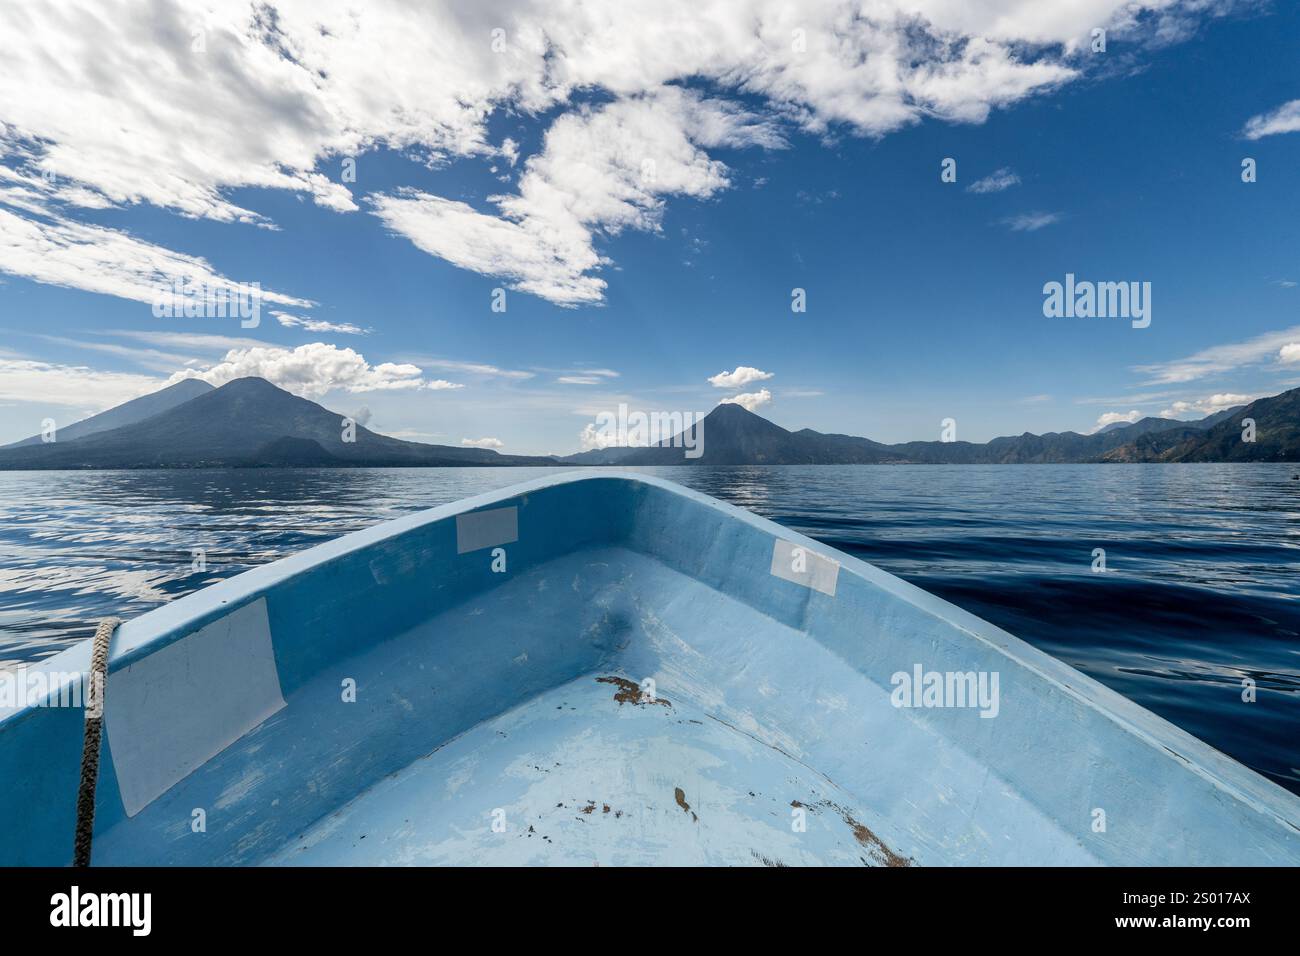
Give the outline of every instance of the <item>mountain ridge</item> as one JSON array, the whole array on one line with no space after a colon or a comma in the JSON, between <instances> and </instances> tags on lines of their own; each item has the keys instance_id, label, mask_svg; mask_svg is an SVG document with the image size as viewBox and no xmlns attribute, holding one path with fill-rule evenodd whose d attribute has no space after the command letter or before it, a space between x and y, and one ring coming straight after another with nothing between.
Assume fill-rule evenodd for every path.
<instances>
[{"instance_id":1,"label":"mountain ridge","mask_svg":"<svg viewBox=\"0 0 1300 956\"><path fill-rule=\"evenodd\" d=\"M345 440L345 417L257 377L234 380L143 420L72 440L0 449L0 469L250 467L305 461L355 467L518 465L551 465L552 458L502 455L490 449L429 445L384 436L355 423L349 430L352 441Z\"/></svg>"},{"instance_id":2,"label":"mountain ridge","mask_svg":"<svg viewBox=\"0 0 1300 956\"><path fill-rule=\"evenodd\" d=\"M699 457L687 458L680 435L650 447L613 447L564 456L509 456L490 449L424 444L385 436L258 377L236 379L220 387L179 383L61 429L51 444L33 438L0 448L0 470L238 467L371 467L749 465L860 464L969 464L1242 461L1300 461L1300 387L1190 422L1150 417L1084 435L1073 431L998 437L986 443L926 441L885 444L862 437L804 429L792 432L734 403L718 405L703 419ZM1242 420L1255 419L1255 442L1244 442Z\"/></svg>"},{"instance_id":3,"label":"mountain ridge","mask_svg":"<svg viewBox=\"0 0 1300 956\"><path fill-rule=\"evenodd\" d=\"M687 460L676 436L649 448L600 450L598 463L589 452L559 459L565 463L633 466L656 465L827 464L1058 464L1073 463L1241 460L1300 460L1300 407L1294 415L1273 402L1291 395L1300 406L1300 388L1275 397L1224 410L1194 421L1150 417L1085 435L1071 431L996 437L987 443L923 441L884 444L862 437L823 433L807 428L791 432L737 405L720 405L703 418L702 456ZM1238 416L1247 417L1259 406L1271 439L1266 444L1241 442ZM1202 444L1213 432L1216 451L1206 451ZM1230 443L1233 434L1238 435L1239 448Z\"/></svg>"},{"instance_id":4,"label":"mountain ridge","mask_svg":"<svg viewBox=\"0 0 1300 956\"><path fill-rule=\"evenodd\" d=\"M92 416L56 430L56 441L68 441L131 424L137 423L213 390L213 386L200 379L185 379L159 390L131 400ZM0 446L0 450L43 443L42 435L35 435L7 445Z\"/></svg>"}]
</instances>

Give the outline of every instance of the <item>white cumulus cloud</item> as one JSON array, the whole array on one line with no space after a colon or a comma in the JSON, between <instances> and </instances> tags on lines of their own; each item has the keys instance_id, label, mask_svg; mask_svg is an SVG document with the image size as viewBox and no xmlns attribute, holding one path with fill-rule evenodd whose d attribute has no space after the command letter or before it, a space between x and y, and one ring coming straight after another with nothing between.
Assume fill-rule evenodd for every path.
<instances>
[{"instance_id":1,"label":"white cumulus cloud","mask_svg":"<svg viewBox=\"0 0 1300 956\"><path fill-rule=\"evenodd\" d=\"M772 401L772 395L769 390L764 388L756 392L743 393L727 398L722 399L719 404L736 404L752 412L761 407L768 404Z\"/></svg>"},{"instance_id":2,"label":"white cumulus cloud","mask_svg":"<svg viewBox=\"0 0 1300 956\"><path fill-rule=\"evenodd\" d=\"M310 398L319 398L335 388L355 393L373 391L429 389L438 390L463 387L444 380L426 380L420 367L409 364L382 363L372 366L357 351L317 342L291 349L258 347L230 350L222 361L203 371L188 369L173 375L167 384L186 378L200 378L217 387L243 377L260 377L295 394Z\"/></svg>"},{"instance_id":3,"label":"white cumulus cloud","mask_svg":"<svg viewBox=\"0 0 1300 956\"><path fill-rule=\"evenodd\" d=\"M1176 401L1168 408L1159 413L1161 418L1202 418L1227 409L1248 404L1256 399L1256 395L1229 393L1217 393L1206 397L1190 401L1184 400Z\"/></svg>"},{"instance_id":4,"label":"white cumulus cloud","mask_svg":"<svg viewBox=\"0 0 1300 956\"><path fill-rule=\"evenodd\" d=\"M620 446L620 439L616 431L606 428L600 428L594 423L586 423L579 436L580 446L583 451L602 449Z\"/></svg>"},{"instance_id":5,"label":"white cumulus cloud","mask_svg":"<svg viewBox=\"0 0 1300 956\"><path fill-rule=\"evenodd\" d=\"M730 372L723 371L709 378L708 382L714 387L724 389L742 388L754 382L772 378L774 373L766 372L753 367L745 366L737 366L734 371Z\"/></svg>"},{"instance_id":6,"label":"white cumulus cloud","mask_svg":"<svg viewBox=\"0 0 1300 956\"><path fill-rule=\"evenodd\" d=\"M706 198L728 185L725 165L709 158L700 145L782 145L772 126L755 115L672 86L640 97L562 116L548 129L542 151L525 162L516 195L490 197L499 213L483 213L466 204L410 189L368 197L373 211L390 230L411 240L419 249L475 272L507 278L511 287L567 306L601 301L606 282L592 273L606 263L595 247L597 236L613 236L626 229L658 231L666 195Z\"/></svg>"},{"instance_id":7,"label":"white cumulus cloud","mask_svg":"<svg viewBox=\"0 0 1300 956\"><path fill-rule=\"evenodd\" d=\"M149 5L147 17L133 0L0 4L0 150L8 163L57 176L57 189L10 182L0 197L23 216L58 209L124 207L144 202L189 217L273 227L252 205L260 189L291 190L339 214L367 208L425 252L563 305L598 303L604 294L602 239L626 229L657 230L667 197L709 198L730 184L726 168L709 149L783 146L790 128L821 135L881 136L925 119L978 124L991 112L1072 81L1088 66L1083 53L1090 29L1176 40L1210 6L1202 0L1094 0L955 3L950 0L810 0L676 0L612 5L604 0L503 0L488 7L452 2L279 0L275 3L167 0ZM515 193L490 199L488 209L400 186L360 201L370 152L387 147L436 165L474 156L503 161L520 172ZM491 145L488 124L500 116L553 117L540 152L525 158L514 138ZM81 286L65 261L55 275L79 288L107 292L118 256L134 251L102 234L102 257ZM37 281L61 281L38 263L44 228L10 229L0 248L21 244L20 257ZM355 160L356 183L342 177L344 161ZM708 96L682 87L685 81L703 82Z\"/></svg>"},{"instance_id":8,"label":"white cumulus cloud","mask_svg":"<svg viewBox=\"0 0 1300 956\"><path fill-rule=\"evenodd\" d=\"M1133 423L1137 421L1142 417L1142 413L1137 410L1132 410L1128 412L1110 412L1100 415L1092 432L1094 433L1109 425L1122 422L1125 423Z\"/></svg>"},{"instance_id":9,"label":"white cumulus cloud","mask_svg":"<svg viewBox=\"0 0 1300 956\"><path fill-rule=\"evenodd\" d=\"M500 439L493 437L485 437L477 439L462 438L460 445L480 448L497 449L504 447L504 443Z\"/></svg>"}]
</instances>

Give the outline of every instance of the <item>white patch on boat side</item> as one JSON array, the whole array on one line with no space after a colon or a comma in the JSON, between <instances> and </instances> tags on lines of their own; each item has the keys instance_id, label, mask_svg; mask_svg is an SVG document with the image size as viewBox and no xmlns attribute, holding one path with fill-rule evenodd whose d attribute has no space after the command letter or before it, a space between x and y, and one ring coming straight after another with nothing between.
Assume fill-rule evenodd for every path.
<instances>
[{"instance_id":1,"label":"white patch on boat side","mask_svg":"<svg viewBox=\"0 0 1300 956\"><path fill-rule=\"evenodd\" d=\"M134 816L177 783L284 707L264 599L257 600L109 676L106 712L107 736L126 815Z\"/></svg>"},{"instance_id":2,"label":"white patch on boat side","mask_svg":"<svg viewBox=\"0 0 1300 956\"><path fill-rule=\"evenodd\" d=\"M847 699L840 695L834 694L824 694L817 697L816 703L826 709L843 712L847 712L849 707Z\"/></svg>"},{"instance_id":3,"label":"white patch on boat side","mask_svg":"<svg viewBox=\"0 0 1300 956\"><path fill-rule=\"evenodd\" d=\"M253 767L244 772L242 776L226 783L221 792L213 803L213 807L218 810L226 810L241 801L266 780L266 774L261 768Z\"/></svg>"},{"instance_id":4,"label":"white patch on boat side","mask_svg":"<svg viewBox=\"0 0 1300 956\"><path fill-rule=\"evenodd\" d=\"M517 506L511 506L502 508L457 515L457 553L462 554L490 547L514 543L518 540Z\"/></svg>"},{"instance_id":5,"label":"white patch on boat side","mask_svg":"<svg viewBox=\"0 0 1300 956\"><path fill-rule=\"evenodd\" d=\"M455 762L449 770L446 777L444 796L451 797L465 785L473 780L475 771L479 762L478 756L472 754Z\"/></svg>"},{"instance_id":6,"label":"white patch on boat side","mask_svg":"<svg viewBox=\"0 0 1300 956\"><path fill-rule=\"evenodd\" d=\"M839 563L804 546L784 539L775 539L770 570L772 575L835 597L838 574L840 567Z\"/></svg>"}]
</instances>

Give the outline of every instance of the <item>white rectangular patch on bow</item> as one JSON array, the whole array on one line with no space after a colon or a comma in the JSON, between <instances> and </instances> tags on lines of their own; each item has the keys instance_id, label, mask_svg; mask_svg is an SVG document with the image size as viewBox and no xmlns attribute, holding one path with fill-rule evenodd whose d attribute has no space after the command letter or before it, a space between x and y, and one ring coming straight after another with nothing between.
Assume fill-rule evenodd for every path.
<instances>
[{"instance_id":1,"label":"white rectangular patch on bow","mask_svg":"<svg viewBox=\"0 0 1300 956\"><path fill-rule=\"evenodd\" d=\"M516 542L518 538L517 506L489 510L456 515L457 537L457 553L461 554L482 549Z\"/></svg>"},{"instance_id":2,"label":"white rectangular patch on bow","mask_svg":"<svg viewBox=\"0 0 1300 956\"><path fill-rule=\"evenodd\" d=\"M834 597L836 591L839 563L804 546L784 539L775 539L770 571L772 575Z\"/></svg>"},{"instance_id":3,"label":"white rectangular patch on bow","mask_svg":"<svg viewBox=\"0 0 1300 956\"><path fill-rule=\"evenodd\" d=\"M274 656L265 599L258 599L108 676L105 689L107 737L120 792L127 815L133 817L162 794L285 706Z\"/></svg>"}]
</instances>

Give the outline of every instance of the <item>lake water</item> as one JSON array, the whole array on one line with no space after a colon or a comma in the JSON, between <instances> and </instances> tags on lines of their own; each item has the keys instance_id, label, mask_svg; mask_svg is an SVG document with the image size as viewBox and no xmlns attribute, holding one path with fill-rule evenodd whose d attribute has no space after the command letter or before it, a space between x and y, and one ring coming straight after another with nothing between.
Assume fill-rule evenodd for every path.
<instances>
[{"instance_id":1,"label":"lake water","mask_svg":"<svg viewBox=\"0 0 1300 956\"><path fill-rule=\"evenodd\" d=\"M744 507L868 561L969 610L1067 662L1300 794L1300 485L1294 465L1252 465L748 467L643 469ZM0 473L0 666L39 659L90 636L99 617L130 617L210 583L383 520L562 469L495 469L366 469ZM1258 701L1242 702L1242 680L1257 681ZM206 571L192 571L192 549L206 549ZM1096 548L1105 549L1106 573L1093 573Z\"/></svg>"}]
</instances>

